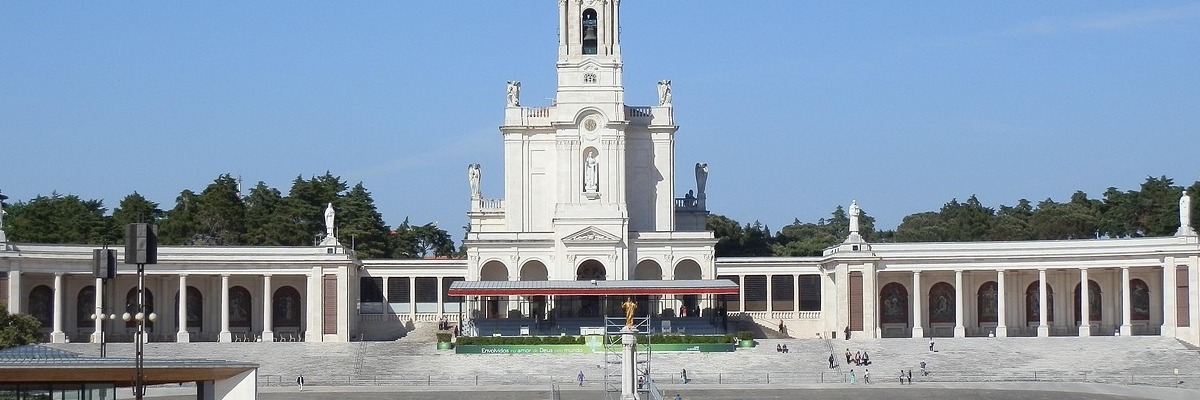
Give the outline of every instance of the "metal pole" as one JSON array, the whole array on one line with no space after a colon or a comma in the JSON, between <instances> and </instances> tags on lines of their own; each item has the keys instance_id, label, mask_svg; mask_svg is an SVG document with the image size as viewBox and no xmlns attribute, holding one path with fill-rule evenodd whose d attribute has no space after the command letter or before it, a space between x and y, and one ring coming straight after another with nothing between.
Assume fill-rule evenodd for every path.
<instances>
[{"instance_id":1,"label":"metal pole","mask_svg":"<svg viewBox=\"0 0 1200 400\"><path fill-rule=\"evenodd\" d=\"M135 395L135 399L140 400L144 399L145 390L144 379L144 353L145 324L148 317L145 312L145 289L144 284L145 272L143 263L137 263L138 285L138 313L142 318L137 318L136 351L136 355L134 391Z\"/></svg>"}]
</instances>

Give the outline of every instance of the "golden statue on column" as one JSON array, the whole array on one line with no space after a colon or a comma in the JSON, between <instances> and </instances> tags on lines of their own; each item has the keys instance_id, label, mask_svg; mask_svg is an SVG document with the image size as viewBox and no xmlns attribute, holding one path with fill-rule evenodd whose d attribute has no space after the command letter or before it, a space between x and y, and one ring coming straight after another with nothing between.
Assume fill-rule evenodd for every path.
<instances>
[{"instance_id":1,"label":"golden statue on column","mask_svg":"<svg viewBox=\"0 0 1200 400\"><path fill-rule=\"evenodd\" d=\"M626 300L621 306L625 313L626 318L625 325L626 328L634 328L634 315L638 306L628 296Z\"/></svg>"}]
</instances>

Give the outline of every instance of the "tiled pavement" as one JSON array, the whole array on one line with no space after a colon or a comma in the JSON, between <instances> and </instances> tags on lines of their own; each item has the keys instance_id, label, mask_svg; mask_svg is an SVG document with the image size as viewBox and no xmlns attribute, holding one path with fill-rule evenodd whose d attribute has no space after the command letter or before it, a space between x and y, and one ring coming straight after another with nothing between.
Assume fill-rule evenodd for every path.
<instances>
[{"instance_id":1,"label":"tiled pavement","mask_svg":"<svg viewBox=\"0 0 1200 400\"><path fill-rule=\"evenodd\" d=\"M983 382L988 381L1095 382L1200 388L1200 352L1172 339L1156 337L1123 337L1055 338L937 338L936 352L929 352L927 339L857 339L853 340L777 339L761 340L757 347L729 353L654 353L650 361L653 378L664 384L678 384L680 371L686 368L692 385L778 385L841 384L852 367L861 383L863 370L870 369L872 382L894 384L899 369L913 369L915 382ZM296 376L303 374L310 385L353 386L468 386L573 384L578 373L583 370L588 384L598 384L603 375L603 354L508 355L459 355L435 349L431 335L419 334L432 328L423 325L412 335L395 342L336 343L151 343L146 345L147 358L208 358L260 363L260 387L291 386ZM846 363L841 353L848 349L870 353L872 364L865 367L840 365L838 369L829 370L827 360L831 344L841 365ZM98 355L96 344L67 344L54 346L90 355ZM108 354L127 356L133 353L132 343L109 344ZM930 375L922 377L917 366L922 360L928 364ZM784 355L775 351L776 344L787 344L790 352Z\"/></svg>"}]
</instances>

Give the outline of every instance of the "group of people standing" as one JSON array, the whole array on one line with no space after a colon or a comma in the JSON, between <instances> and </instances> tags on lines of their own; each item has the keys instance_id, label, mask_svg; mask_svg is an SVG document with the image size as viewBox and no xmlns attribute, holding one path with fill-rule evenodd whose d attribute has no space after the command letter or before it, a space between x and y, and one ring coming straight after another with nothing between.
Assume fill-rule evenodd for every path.
<instances>
[{"instance_id":1,"label":"group of people standing","mask_svg":"<svg viewBox=\"0 0 1200 400\"><path fill-rule=\"evenodd\" d=\"M847 347L845 354L847 364L853 364L857 366L867 366L871 364L869 356L865 351L857 351L852 355L849 349Z\"/></svg>"}]
</instances>

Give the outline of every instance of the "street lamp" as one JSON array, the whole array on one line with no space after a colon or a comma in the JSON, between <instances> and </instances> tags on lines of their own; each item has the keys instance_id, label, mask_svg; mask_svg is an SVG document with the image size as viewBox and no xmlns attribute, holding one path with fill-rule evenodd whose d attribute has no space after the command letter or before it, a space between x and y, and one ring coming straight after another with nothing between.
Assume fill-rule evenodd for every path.
<instances>
[{"instance_id":1,"label":"street lamp","mask_svg":"<svg viewBox=\"0 0 1200 400\"><path fill-rule=\"evenodd\" d=\"M127 225L125 236L125 264L136 264L138 281L137 312L133 315L126 311L121 317L125 322L136 321L137 328L135 344L135 364L134 389L135 399L142 400L145 394L144 354L145 331L147 320L153 323L157 318L156 313L146 313L145 284L145 264L157 264L156 228L153 224L141 223L132 223Z\"/></svg>"}]
</instances>

